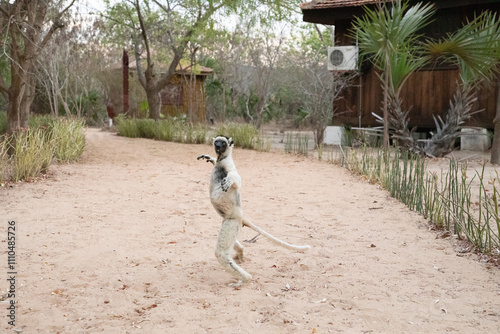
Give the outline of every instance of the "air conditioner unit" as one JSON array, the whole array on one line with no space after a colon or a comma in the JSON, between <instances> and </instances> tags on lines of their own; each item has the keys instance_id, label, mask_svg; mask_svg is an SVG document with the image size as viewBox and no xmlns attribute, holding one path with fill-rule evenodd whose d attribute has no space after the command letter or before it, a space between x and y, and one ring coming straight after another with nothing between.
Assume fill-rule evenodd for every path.
<instances>
[{"instance_id":1,"label":"air conditioner unit","mask_svg":"<svg viewBox=\"0 0 500 334\"><path fill-rule=\"evenodd\" d=\"M340 46L338 47L328 47L328 70L333 71L348 71L357 69L358 53L358 46Z\"/></svg>"}]
</instances>

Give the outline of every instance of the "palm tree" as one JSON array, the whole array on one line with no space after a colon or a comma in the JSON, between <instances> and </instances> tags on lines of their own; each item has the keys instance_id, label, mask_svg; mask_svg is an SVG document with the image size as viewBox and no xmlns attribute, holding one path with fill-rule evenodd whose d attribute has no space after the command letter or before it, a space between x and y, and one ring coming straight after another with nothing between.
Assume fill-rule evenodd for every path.
<instances>
[{"instance_id":1,"label":"palm tree","mask_svg":"<svg viewBox=\"0 0 500 334\"><path fill-rule=\"evenodd\" d=\"M389 6L385 5L374 10L367 8L364 16L356 19L352 36L358 39L362 57L370 57L375 67L381 71L380 78L382 82L384 95L383 106L384 146L389 144L389 103L390 98L398 100L401 88L409 75L424 65L426 60L422 57L418 31L430 23L430 19L435 11L431 4L422 5L420 3L410 8L406 2L398 1Z\"/></svg>"},{"instance_id":2,"label":"palm tree","mask_svg":"<svg viewBox=\"0 0 500 334\"><path fill-rule=\"evenodd\" d=\"M460 135L460 131L465 121L478 111L473 109L479 84L492 83L497 74L499 59L500 22L495 13L485 12L468 23L456 32L437 42L431 41L426 44L426 53L433 58L444 58L453 63L458 67L460 74L460 81L457 85L457 89L444 120L435 117L436 131L424 148L425 154L433 156L442 156L452 151L454 142ZM500 137L500 125L495 121L496 138L491 160L494 163L500 163Z\"/></svg>"},{"instance_id":3,"label":"palm tree","mask_svg":"<svg viewBox=\"0 0 500 334\"><path fill-rule=\"evenodd\" d=\"M444 121L440 118L436 119L437 130L432 139L436 145L428 144L425 148L431 155L448 153L452 142L458 135L464 120L472 115L474 98L479 83L493 79L498 70L500 36L499 21L496 15L486 12L477 17L455 33L439 41L427 40L424 43L417 32L429 23L435 11L430 4L424 5L420 3L410 8L406 1L399 0L374 10L366 9L365 16L356 20L352 36L358 38L362 56L371 56L374 64L381 72L380 78L384 88L383 118L384 130L384 144L388 146L389 130L390 125L396 127L396 138L405 138L407 143L412 143L411 131L407 129L407 112L401 110L400 91L410 74L416 71L431 60L444 59L455 63L459 68L461 81ZM500 129L499 134L498 146L500 146ZM500 148L498 157L500 161Z\"/></svg>"}]
</instances>

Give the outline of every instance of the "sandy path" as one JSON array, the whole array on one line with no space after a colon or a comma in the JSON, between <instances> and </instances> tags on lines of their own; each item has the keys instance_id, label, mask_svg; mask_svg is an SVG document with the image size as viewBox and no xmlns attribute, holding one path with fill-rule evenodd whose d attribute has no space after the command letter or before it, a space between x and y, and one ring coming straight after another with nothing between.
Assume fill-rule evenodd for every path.
<instances>
[{"instance_id":1,"label":"sandy path","mask_svg":"<svg viewBox=\"0 0 500 334\"><path fill-rule=\"evenodd\" d=\"M457 332L468 333L500 333L500 272L479 262L470 254L459 257L453 249L453 240L436 239L423 218L389 197L387 193L335 166L292 156L235 149L234 159L243 181L242 197L245 212L252 221L279 237L296 244L308 243L314 248L306 254L295 253L275 246L262 237L255 243L244 243L246 259L242 266L254 276L254 283L238 291L226 286L233 280L216 262L214 251L220 220L208 200L208 184L211 165L195 160L199 153L212 153L211 147L122 138L89 128L87 149L80 163L52 166L50 178L37 183L16 184L13 188L0 189L0 235L6 250L7 221L15 219L18 227L17 328L26 333L417 333ZM3 311L1 328L8 329L6 303ZM240 240L250 239L256 234L245 228ZM2 276L0 287L5 292L9 285ZM6 251L2 251L1 263L7 263Z\"/></svg>"}]
</instances>

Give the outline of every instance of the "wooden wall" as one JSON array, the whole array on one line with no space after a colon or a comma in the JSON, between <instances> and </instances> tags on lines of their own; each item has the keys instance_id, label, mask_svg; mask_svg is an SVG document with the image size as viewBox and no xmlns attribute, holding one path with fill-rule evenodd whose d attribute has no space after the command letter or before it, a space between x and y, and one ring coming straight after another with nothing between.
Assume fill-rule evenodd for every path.
<instances>
[{"instance_id":1,"label":"wooden wall","mask_svg":"<svg viewBox=\"0 0 500 334\"><path fill-rule=\"evenodd\" d=\"M432 115L444 117L455 92L457 82L459 78L458 69L447 66L439 65L416 73L409 78L402 90L403 108L410 108L410 127L415 126L424 130L435 129L435 124ZM342 114L332 120L335 125L342 125L359 126L359 115L361 115L361 126L380 126L372 112L382 116L382 86L374 68L364 68L361 80L357 79L352 83L356 86L345 91L342 99L335 104L336 112ZM451 0L436 1L437 13L433 22L423 31L426 35L436 38L443 36L456 30L465 22L473 18L475 13L479 13L483 10L490 10L494 12L500 12L500 1L480 1L481 4L471 1L464 1L460 0L460 4ZM493 87L484 87L477 93L478 100L475 108L484 110L467 122L467 126L477 126L492 129L497 106L498 84L498 79ZM325 15L322 19L335 25L336 39L336 45L356 45L352 32L352 16L362 15L363 8L344 8L344 13L337 13L337 19L326 16L327 12L318 10L316 14Z\"/></svg>"},{"instance_id":2,"label":"wooden wall","mask_svg":"<svg viewBox=\"0 0 500 334\"><path fill-rule=\"evenodd\" d=\"M193 88L193 84L189 76L176 75L172 80L171 84L164 90L160 93L162 96L162 113L166 116L178 116L184 114L189 115L189 108L193 107L193 121L198 122L206 122L206 101L204 85L205 76L197 75L194 85L194 91Z\"/></svg>"},{"instance_id":3,"label":"wooden wall","mask_svg":"<svg viewBox=\"0 0 500 334\"><path fill-rule=\"evenodd\" d=\"M410 109L410 127L416 126L422 130L435 128L433 117L439 115L443 116L448 109L456 89L457 82L459 78L458 71L453 69L445 70L422 70L411 75L403 87L401 94L404 110ZM361 114L361 127L371 127L380 125L372 113L382 116L382 110L383 98L381 82L374 68L370 68L366 74L354 80L352 87L344 91L341 98L334 106L338 115L333 118L334 125L340 125L359 126L359 117ZM485 109L480 113L475 115L466 124L470 126L478 126L492 129L496 106L496 87L484 87L478 93L475 109Z\"/></svg>"}]
</instances>

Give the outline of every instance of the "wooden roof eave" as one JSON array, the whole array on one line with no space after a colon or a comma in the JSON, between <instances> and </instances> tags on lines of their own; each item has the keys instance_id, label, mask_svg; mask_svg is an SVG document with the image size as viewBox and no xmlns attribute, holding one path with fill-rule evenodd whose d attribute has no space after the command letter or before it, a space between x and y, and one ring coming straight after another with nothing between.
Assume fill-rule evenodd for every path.
<instances>
[{"instance_id":1,"label":"wooden roof eave","mask_svg":"<svg viewBox=\"0 0 500 334\"><path fill-rule=\"evenodd\" d=\"M312 9L303 9L303 21L305 22L321 24L330 25L334 25L336 20L342 20L351 19L355 17L362 16L365 12L365 7L361 6L362 7L344 7L334 8ZM375 6L369 6L370 8Z\"/></svg>"},{"instance_id":2,"label":"wooden roof eave","mask_svg":"<svg viewBox=\"0 0 500 334\"><path fill-rule=\"evenodd\" d=\"M321 4L321 7L315 8L312 2L300 5L303 15L303 21L305 22L322 24L333 25L336 20L349 20L363 15L365 11L365 7L371 8L375 8L377 4L369 4L354 6L341 6L331 5L330 7L325 4ZM495 7L498 6L499 0L433 0L434 3L437 9L454 8L475 5L483 5L487 4L492 5ZM420 0L410 0L408 4L413 5L422 1Z\"/></svg>"}]
</instances>

